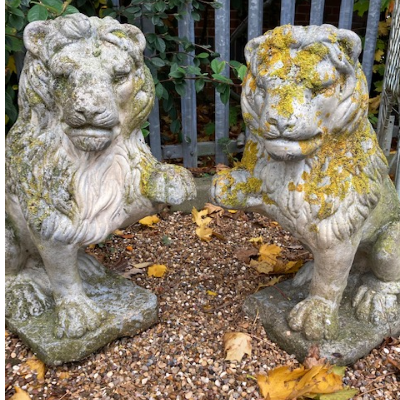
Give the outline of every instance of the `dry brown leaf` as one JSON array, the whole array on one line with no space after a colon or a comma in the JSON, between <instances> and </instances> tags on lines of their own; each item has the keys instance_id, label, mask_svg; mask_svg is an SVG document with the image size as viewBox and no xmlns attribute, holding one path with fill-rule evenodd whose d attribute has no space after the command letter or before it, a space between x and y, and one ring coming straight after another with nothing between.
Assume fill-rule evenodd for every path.
<instances>
[{"instance_id":1,"label":"dry brown leaf","mask_svg":"<svg viewBox=\"0 0 400 400\"><path fill-rule=\"evenodd\" d=\"M216 168L216 171L217 173L224 170L230 170L230 167L220 163L221 164L217 164L215 168Z\"/></svg>"},{"instance_id":2,"label":"dry brown leaf","mask_svg":"<svg viewBox=\"0 0 400 400\"><path fill-rule=\"evenodd\" d=\"M214 205L210 203L205 203L204 208L208 213L209 214L215 213L222 214L224 213L224 209L221 207Z\"/></svg>"},{"instance_id":3,"label":"dry brown leaf","mask_svg":"<svg viewBox=\"0 0 400 400\"><path fill-rule=\"evenodd\" d=\"M40 360L34 357L34 358L27 360L25 363L29 368L31 370L37 374L38 381L39 380L43 380L45 375L46 369L45 364Z\"/></svg>"},{"instance_id":4,"label":"dry brown leaf","mask_svg":"<svg viewBox=\"0 0 400 400\"><path fill-rule=\"evenodd\" d=\"M239 249L235 251L234 256L239 260L247 264L249 264L251 260L251 257L253 257L257 255L258 253L257 249L256 249L253 247L249 248L239 248Z\"/></svg>"},{"instance_id":5,"label":"dry brown leaf","mask_svg":"<svg viewBox=\"0 0 400 400\"><path fill-rule=\"evenodd\" d=\"M132 276L138 274L142 274L144 273L143 269L133 268L129 270L123 273L122 272L122 276L128 279Z\"/></svg>"},{"instance_id":6,"label":"dry brown leaf","mask_svg":"<svg viewBox=\"0 0 400 400\"><path fill-rule=\"evenodd\" d=\"M245 354L251 356L252 351L251 340L251 336L247 334L239 332L228 332L223 335L224 351L226 352L226 356L225 360L236 361L241 361Z\"/></svg>"},{"instance_id":7,"label":"dry brown leaf","mask_svg":"<svg viewBox=\"0 0 400 400\"><path fill-rule=\"evenodd\" d=\"M165 265L157 264L155 264L148 268L148 276L152 276L157 277L159 278L164 276L168 269Z\"/></svg>"},{"instance_id":8,"label":"dry brown leaf","mask_svg":"<svg viewBox=\"0 0 400 400\"><path fill-rule=\"evenodd\" d=\"M20 388L16 386L15 388L14 386L15 392L15 394L9 399L12 400L32 400L30 396L29 396L27 392L26 392Z\"/></svg>"},{"instance_id":9,"label":"dry brown leaf","mask_svg":"<svg viewBox=\"0 0 400 400\"><path fill-rule=\"evenodd\" d=\"M151 215L153 216L148 216L138 221L141 225L144 225L150 227L154 227L152 226L160 221L160 220L157 215Z\"/></svg>"},{"instance_id":10,"label":"dry brown leaf","mask_svg":"<svg viewBox=\"0 0 400 400\"><path fill-rule=\"evenodd\" d=\"M302 364L306 367L305 368L309 369L316 365L325 365L326 363L326 358L321 358L320 355L319 347L316 343L315 345L313 345L309 348L307 356Z\"/></svg>"},{"instance_id":11,"label":"dry brown leaf","mask_svg":"<svg viewBox=\"0 0 400 400\"><path fill-rule=\"evenodd\" d=\"M270 274L273 272L274 268L274 264L271 263L267 261L264 261L250 260L250 266L255 268L259 273Z\"/></svg>"}]
</instances>

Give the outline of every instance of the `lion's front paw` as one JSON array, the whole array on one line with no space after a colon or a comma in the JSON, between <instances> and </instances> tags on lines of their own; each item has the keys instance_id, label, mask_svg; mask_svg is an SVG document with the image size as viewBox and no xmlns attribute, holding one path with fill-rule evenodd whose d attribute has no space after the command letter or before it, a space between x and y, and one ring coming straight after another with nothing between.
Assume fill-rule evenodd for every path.
<instances>
[{"instance_id":1,"label":"lion's front paw","mask_svg":"<svg viewBox=\"0 0 400 400\"><path fill-rule=\"evenodd\" d=\"M237 209L259 206L262 202L260 194L261 184L261 180L252 176L249 171L242 169L235 170L223 171L215 176L212 182L210 195L212 202L223 207Z\"/></svg>"},{"instance_id":2,"label":"lion's front paw","mask_svg":"<svg viewBox=\"0 0 400 400\"><path fill-rule=\"evenodd\" d=\"M150 175L148 182L145 184L146 190L145 194L150 200L171 205L177 205L187 200L190 200L195 198L197 194L196 187L192 176L190 172L184 168L177 166L162 164Z\"/></svg>"},{"instance_id":3,"label":"lion's front paw","mask_svg":"<svg viewBox=\"0 0 400 400\"><path fill-rule=\"evenodd\" d=\"M386 283L386 291L384 287L385 283L381 281L380 288L369 286L371 285L365 284L360 286L353 300L353 306L355 309L356 317L360 320L368 321L377 324L390 322L395 320L400 315L400 307L397 300L397 295L400 291L400 283ZM397 289L393 286L397 284Z\"/></svg>"},{"instance_id":4,"label":"lion's front paw","mask_svg":"<svg viewBox=\"0 0 400 400\"><path fill-rule=\"evenodd\" d=\"M33 282L30 283L26 282L20 282L17 277L16 281L8 286L6 280L5 303L5 315L19 320L25 320L31 316L39 316L49 309L53 307L53 302L51 297L40 287Z\"/></svg>"},{"instance_id":5,"label":"lion's front paw","mask_svg":"<svg viewBox=\"0 0 400 400\"><path fill-rule=\"evenodd\" d=\"M334 303L322 298L308 297L295 306L290 313L288 321L290 327L295 331L302 331L305 336L308 340L318 340L324 338L330 340L336 338L338 331L338 307Z\"/></svg>"},{"instance_id":6,"label":"lion's front paw","mask_svg":"<svg viewBox=\"0 0 400 400\"><path fill-rule=\"evenodd\" d=\"M64 298L59 300L56 305L56 313L57 315L54 335L60 339L64 336L71 338L81 338L86 332L95 330L99 327L101 322L105 317L106 312L100 309L94 302L84 295L80 295L69 299Z\"/></svg>"}]
</instances>

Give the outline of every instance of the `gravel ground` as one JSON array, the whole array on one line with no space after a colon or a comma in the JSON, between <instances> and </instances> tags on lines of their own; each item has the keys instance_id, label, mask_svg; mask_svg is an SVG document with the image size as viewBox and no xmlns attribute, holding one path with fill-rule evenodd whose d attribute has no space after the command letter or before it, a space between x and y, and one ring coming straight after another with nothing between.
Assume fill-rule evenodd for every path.
<instances>
[{"instance_id":1,"label":"gravel ground","mask_svg":"<svg viewBox=\"0 0 400 400\"><path fill-rule=\"evenodd\" d=\"M165 212L161 215L161 221L153 228L136 224L113 236L107 242L88 250L109 267L121 273L130 272L136 264L147 262L166 265L169 269L163 278L148 277L145 268L144 273L131 275L132 281L156 293L159 297L160 323L133 338L124 338L111 343L83 361L47 369L43 381L25 364L33 355L18 338L6 330L5 347L5 364L6 368L5 389L7 400L15 393L15 385L28 392L32 399L152 399L156 400L169 399L261 399L255 375L281 365L299 366L297 360L270 342L258 320L250 320L243 314L241 306L246 296L256 291L270 280L269 276L259 274L245 262L253 247L249 239L261 236L265 243L274 243L282 247L284 257L288 260L308 259L312 256L295 240L275 223L255 213L225 213L215 218L211 226L217 234L210 242L201 241L196 235L191 215ZM354 399L361 400L383 399L388 400L400 399L400 339L391 337L387 339L367 356L348 368L343 382L347 385L359 389L361 394ZM222 339L225 332L244 332L252 336L252 355L244 357L241 362L225 361Z\"/></svg>"}]
</instances>

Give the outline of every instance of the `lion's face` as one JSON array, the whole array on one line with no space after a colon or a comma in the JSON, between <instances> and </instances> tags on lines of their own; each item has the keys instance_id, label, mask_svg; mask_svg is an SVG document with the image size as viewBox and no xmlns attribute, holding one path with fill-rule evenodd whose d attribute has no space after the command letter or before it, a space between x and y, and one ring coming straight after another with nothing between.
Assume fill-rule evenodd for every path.
<instances>
[{"instance_id":1,"label":"lion's face","mask_svg":"<svg viewBox=\"0 0 400 400\"><path fill-rule=\"evenodd\" d=\"M344 32L332 27L286 27L277 28L265 35L250 42L246 47L246 56L249 66L242 94L242 107L245 120L255 135L261 137L266 150L270 156L277 160L296 160L304 158L313 153L320 147L328 135L343 131L352 113L365 109L367 97L362 95L361 87L356 87L355 65L359 39L355 39L350 32L346 34L348 48L340 47L338 32Z\"/></svg>"},{"instance_id":2,"label":"lion's face","mask_svg":"<svg viewBox=\"0 0 400 400\"><path fill-rule=\"evenodd\" d=\"M145 76L149 73L143 62L144 36L134 27L120 24L112 20L100 20L81 16L71 19L70 27L59 32L56 20L53 24L39 23L29 27L31 33L24 36L28 49L44 63L47 70L49 91L58 114L57 118L61 123L62 130L79 150L88 152L104 150L110 145L115 137L121 134L127 136L146 118L152 106L154 98L154 89L151 78ZM43 42L52 42L43 51L31 37L39 38L41 33Z\"/></svg>"}]
</instances>

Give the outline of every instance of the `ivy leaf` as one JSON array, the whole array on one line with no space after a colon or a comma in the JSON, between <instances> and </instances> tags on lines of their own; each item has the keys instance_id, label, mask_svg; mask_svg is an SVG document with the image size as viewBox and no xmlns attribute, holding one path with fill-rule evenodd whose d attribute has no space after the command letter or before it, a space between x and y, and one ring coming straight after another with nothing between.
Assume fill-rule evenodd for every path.
<instances>
[{"instance_id":1,"label":"ivy leaf","mask_svg":"<svg viewBox=\"0 0 400 400\"><path fill-rule=\"evenodd\" d=\"M47 20L48 16L48 12L46 8L40 5L34 5L29 11L27 15L27 18L29 22L45 20Z\"/></svg>"},{"instance_id":2,"label":"ivy leaf","mask_svg":"<svg viewBox=\"0 0 400 400\"><path fill-rule=\"evenodd\" d=\"M212 71L216 74L219 74L224 70L226 62L224 61L218 61L217 59L213 59L211 63L211 67Z\"/></svg>"}]
</instances>

